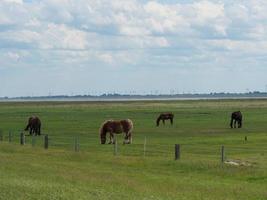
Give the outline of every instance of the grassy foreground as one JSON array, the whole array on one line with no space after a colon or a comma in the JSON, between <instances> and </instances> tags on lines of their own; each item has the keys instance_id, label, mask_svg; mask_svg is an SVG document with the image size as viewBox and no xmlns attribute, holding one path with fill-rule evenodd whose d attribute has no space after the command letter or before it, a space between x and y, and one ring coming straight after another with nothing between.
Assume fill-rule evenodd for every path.
<instances>
[{"instance_id":1,"label":"grassy foreground","mask_svg":"<svg viewBox=\"0 0 267 200\"><path fill-rule=\"evenodd\" d=\"M213 101L166 101L144 102L64 102L14 103L0 103L0 127L4 135L4 141L0 142L0 199L124 199L204 199L219 200L244 199L267 200L267 100L215 100ZM122 135L118 136L119 143L117 156L113 156L113 145L99 145L98 130L100 125L105 119L116 119L129 118L133 120L135 125L132 145L122 145ZM43 137L37 137L34 148L32 145L32 138L26 136L26 146L19 146L19 134L25 126L29 116L34 114L41 118L43 126L43 134L48 134L50 145L48 150L43 150ZM229 118L231 111L241 110L244 116L244 127L240 129L229 129ZM174 125L170 126L168 121L165 126L155 127L155 120L158 112L172 111L175 115ZM232 166L220 163L220 152L221 145L225 146L227 159L236 160L248 163L248 166ZM181 144L181 157L180 161L174 161L174 144ZM73 152L74 139L77 135L80 139L80 152ZM12 143L8 142L8 131L12 131ZM145 137L147 142L145 157L143 150ZM246 135L249 141L243 140Z\"/></svg>"}]
</instances>

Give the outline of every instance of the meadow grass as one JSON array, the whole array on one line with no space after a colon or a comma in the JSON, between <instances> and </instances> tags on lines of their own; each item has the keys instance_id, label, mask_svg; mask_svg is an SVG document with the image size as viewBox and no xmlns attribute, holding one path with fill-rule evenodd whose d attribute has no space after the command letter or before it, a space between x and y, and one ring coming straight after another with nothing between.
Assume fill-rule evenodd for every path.
<instances>
[{"instance_id":1,"label":"meadow grass","mask_svg":"<svg viewBox=\"0 0 267 200\"><path fill-rule=\"evenodd\" d=\"M0 142L0 199L164 199L208 199L215 200L248 199L263 200L267 199L267 100L200 100L198 101L151 101L129 102L38 102L0 103L0 128L4 135L4 141ZM118 134L118 156L113 156L113 145L100 145L98 131L102 122L107 119L122 119L130 117L134 122L133 145L122 145L123 137ZM32 137L26 136L26 146L19 145L19 135L26 125L28 117L32 115L38 115L42 121L42 133L49 135L50 146L48 150L43 149L43 137L36 137L35 147L31 145ZM165 126L155 127L155 120L158 113L170 111L176 114L173 127L167 121ZM244 121L242 129L229 129L231 111L242 110ZM223 144L225 146L227 159L245 161L251 166L232 166L220 163L220 149ZM174 144L181 144L181 159L177 161L174 160ZM80 145L80 152L74 152L74 138L79 137ZM12 143L8 142L8 131L12 132ZM147 141L145 157L143 150L145 136ZM249 141L243 140L246 135Z\"/></svg>"}]
</instances>

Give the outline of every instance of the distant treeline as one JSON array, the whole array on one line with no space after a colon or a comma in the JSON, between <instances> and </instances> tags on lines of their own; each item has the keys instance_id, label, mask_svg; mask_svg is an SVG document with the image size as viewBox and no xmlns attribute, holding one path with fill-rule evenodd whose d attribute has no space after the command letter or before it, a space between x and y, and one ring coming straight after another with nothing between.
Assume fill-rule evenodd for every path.
<instances>
[{"instance_id":1,"label":"distant treeline","mask_svg":"<svg viewBox=\"0 0 267 200\"><path fill-rule=\"evenodd\" d=\"M111 93L99 95L65 95L43 96L32 96L12 97L0 97L0 100L33 100L52 99L50 100L57 99L157 99L188 98L248 98L252 97L251 98L255 97L260 98L260 97L265 98L267 97L267 92L266 92L252 91L254 92L240 93L226 93L222 92L218 93L197 93L191 94L193 93L175 94L152 94L142 95L134 94L136 95L125 94Z\"/></svg>"}]
</instances>

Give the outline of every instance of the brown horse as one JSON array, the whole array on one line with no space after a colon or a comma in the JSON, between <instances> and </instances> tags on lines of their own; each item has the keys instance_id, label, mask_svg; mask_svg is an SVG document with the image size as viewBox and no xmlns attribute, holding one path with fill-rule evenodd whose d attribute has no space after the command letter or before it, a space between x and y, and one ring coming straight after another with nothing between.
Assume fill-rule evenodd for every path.
<instances>
[{"instance_id":1,"label":"brown horse","mask_svg":"<svg viewBox=\"0 0 267 200\"><path fill-rule=\"evenodd\" d=\"M101 144L105 144L106 142L106 134L109 133L110 135L110 140L109 144L115 144L114 135L115 134L125 133L124 142L122 143L127 144L131 144L132 142L132 137L133 123L130 119L126 119L124 120L118 120L120 121L112 120L108 120L104 122L101 126L99 133L100 136L100 140Z\"/></svg>"},{"instance_id":2,"label":"brown horse","mask_svg":"<svg viewBox=\"0 0 267 200\"><path fill-rule=\"evenodd\" d=\"M236 123L238 123L238 128L241 128L242 126L242 115L240 111L235 111L237 112L233 112L231 115L230 127L233 128L233 124L234 124L234 128L236 128Z\"/></svg>"},{"instance_id":3,"label":"brown horse","mask_svg":"<svg viewBox=\"0 0 267 200\"><path fill-rule=\"evenodd\" d=\"M31 135L35 134L33 135L41 135L41 123L40 119L36 116L32 116L28 119L28 123L25 129L25 131L28 131L29 129L29 134Z\"/></svg>"},{"instance_id":4,"label":"brown horse","mask_svg":"<svg viewBox=\"0 0 267 200\"><path fill-rule=\"evenodd\" d=\"M165 120L170 120L172 126L173 122L174 114L170 113L163 113L159 115L159 118L158 116L156 123L158 127L161 120L162 120L164 125L165 125Z\"/></svg>"}]
</instances>

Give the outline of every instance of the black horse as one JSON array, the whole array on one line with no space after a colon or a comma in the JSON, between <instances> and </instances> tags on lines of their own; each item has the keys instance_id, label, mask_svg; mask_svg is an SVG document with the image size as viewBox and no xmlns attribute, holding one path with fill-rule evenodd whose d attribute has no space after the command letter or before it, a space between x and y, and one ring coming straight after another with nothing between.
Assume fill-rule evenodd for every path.
<instances>
[{"instance_id":1,"label":"black horse","mask_svg":"<svg viewBox=\"0 0 267 200\"><path fill-rule=\"evenodd\" d=\"M165 120L170 120L172 126L173 122L174 114L170 113L163 113L159 115L156 122L156 123L158 127L161 120L162 120L164 125L165 125Z\"/></svg>"},{"instance_id":2,"label":"black horse","mask_svg":"<svg viewBox=\"0 0 267 200\"><path fill-rule=\"evenodd\" d=\"M41 135L41 122L39 118L35 116L31 116L28 121L28 123L25 129L25 131L28 131L29 129L29 134L31 135L35 134L33 135Z\"/></svg>"},{"instance_id":3,"label":"black horse","mask_svg":"<svg viewBox=\"0 0 267 200\"><path fill-rule=\"evenodd\" d=\"M235 111L237 112L233 112L231 115L231 119L230 126L232 128L236 128L236 124L238 123L238 128L241 128L242 126L242 115L240 111Z\"/></svg>"}]
</instances>

